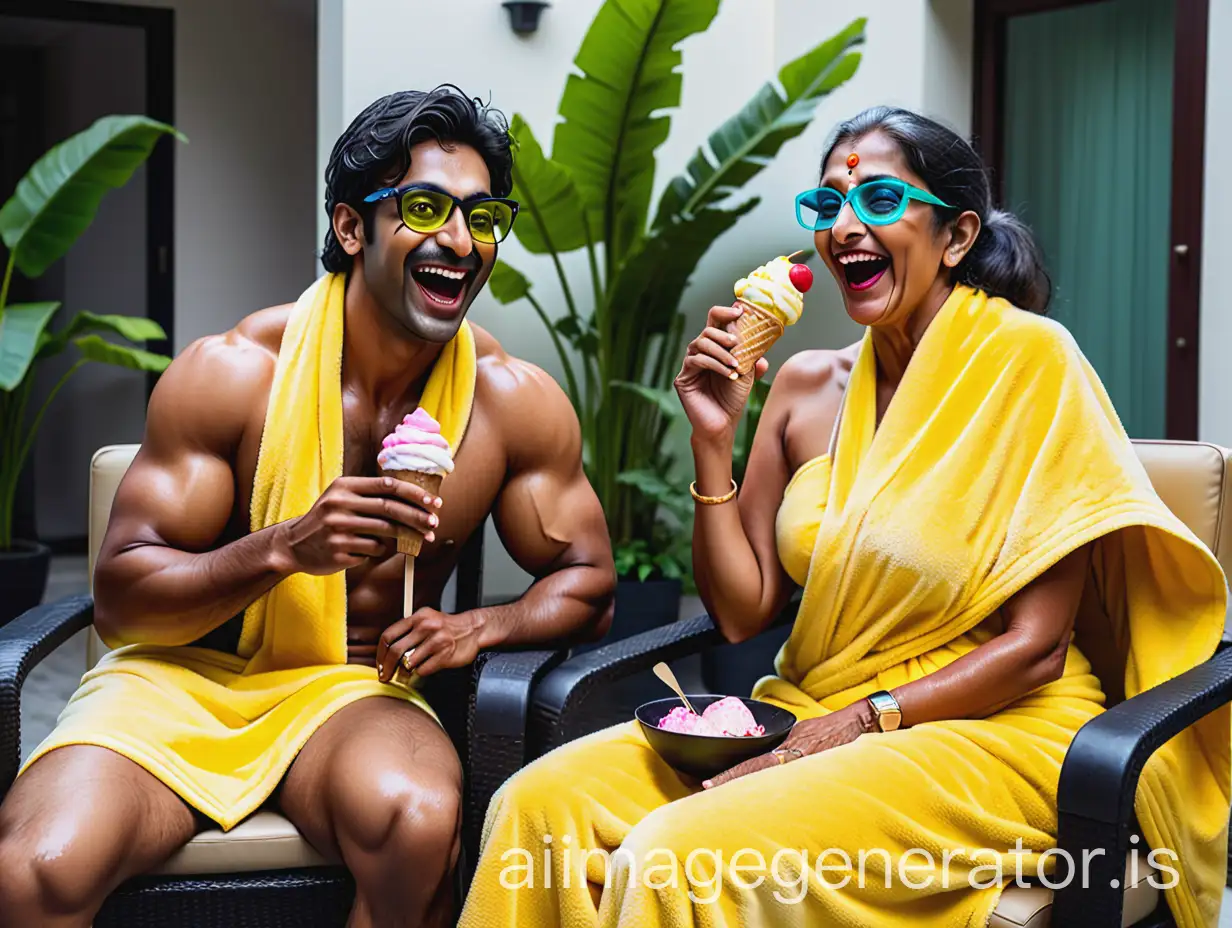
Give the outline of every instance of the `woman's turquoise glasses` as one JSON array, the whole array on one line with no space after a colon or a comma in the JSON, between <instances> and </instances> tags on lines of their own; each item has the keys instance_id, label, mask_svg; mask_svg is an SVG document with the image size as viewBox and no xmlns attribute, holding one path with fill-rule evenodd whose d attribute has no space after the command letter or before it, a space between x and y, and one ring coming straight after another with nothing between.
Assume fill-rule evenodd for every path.
<instances>
[{"instance_id":1,"label":"woman's turquoise glasses","mask_svg":"<svg viewBox=\"0 0 1232 928\"><path fill-rule=\"evenodd\" d=\"M897 178L882 178L868 181L851 188L845 196L834 188L822 187L800 193L795 200L798 224L811 231L828 230L834 225L845 203L850 202L857 218L866 225L881 226L891 224L902 218L909 204L913 200L945 208L953 207L924 190L914 187Z\"/></svg>"}]
</instances>

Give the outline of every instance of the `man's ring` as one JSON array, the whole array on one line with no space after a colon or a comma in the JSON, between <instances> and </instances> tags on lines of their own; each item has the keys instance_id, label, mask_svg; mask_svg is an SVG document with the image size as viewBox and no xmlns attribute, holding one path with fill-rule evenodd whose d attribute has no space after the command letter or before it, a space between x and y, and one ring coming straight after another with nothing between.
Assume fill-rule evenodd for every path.
<instances>
[{"instance_id":1,"label":"man's ring","mask_svg":"<svg viewBox=\"0 0 1232 928\"><path fill-rule=\"evenodd\" d=\"M782 748L776 749L772 752L780 765L787 762L787 755L792 755L793 760L801 759L804 755L803 750L793 747L788 748Z\"/></svg>"},{"instance_id":2,"label":"man's ring","mask_svg":"<svg viewBox=\"0 0 1232 928\"><path fill-rule=\"evenodd\" d=\"M414 646L403 653L400 661L404 669L408 672L413 672L412 660L415 649Z\"/></svg>"}]
</instances>

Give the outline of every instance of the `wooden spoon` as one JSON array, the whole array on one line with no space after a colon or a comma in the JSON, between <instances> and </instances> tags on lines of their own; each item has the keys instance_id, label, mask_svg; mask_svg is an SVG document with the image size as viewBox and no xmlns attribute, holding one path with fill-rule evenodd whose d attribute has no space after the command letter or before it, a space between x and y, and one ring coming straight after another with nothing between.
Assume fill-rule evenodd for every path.
<instances>
[{"instance_id":1,"label":"wooden spoon","mask_svg":"<svg viewBox=\"0 0 1232 928\"><path fill-rule=\"evenodd\" d=\"M687 709L695 715L699 715L689 702L670 667L664 662L659 662L653 666L653 671L658 678L671 688L682 701Z\"/></svg>"}]
</instances>

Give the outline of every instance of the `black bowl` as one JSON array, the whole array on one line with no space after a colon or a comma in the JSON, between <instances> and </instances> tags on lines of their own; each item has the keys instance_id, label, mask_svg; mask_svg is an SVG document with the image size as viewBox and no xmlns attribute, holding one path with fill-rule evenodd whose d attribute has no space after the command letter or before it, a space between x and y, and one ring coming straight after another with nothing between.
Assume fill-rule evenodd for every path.
<instances>
[{"instance_id":1,"label":"black bowl","mask_svg":"<svg viewBox=\"0 0 1232 928\"><path fill-rule=\"evenodd\" d=\"M667 763L679 772L701 779L706 779L755 756L771 751L785 740L797 720L793 714L777 706L751 699L737 697L748 707L757 723L765 728L765 735L738 737L699 735L666 731L658 728L658 723L682 702L675 696L644 703L635 713L650 745ZM689 695L689 701L698 712L724 697L716 695Z\"/></svg>"}]
</instances>

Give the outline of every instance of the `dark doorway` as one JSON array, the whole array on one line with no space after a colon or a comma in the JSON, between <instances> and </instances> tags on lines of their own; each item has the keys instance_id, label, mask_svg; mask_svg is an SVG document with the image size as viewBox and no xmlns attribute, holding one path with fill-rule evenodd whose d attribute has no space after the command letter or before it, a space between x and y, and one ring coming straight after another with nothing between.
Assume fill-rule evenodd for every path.
<instances>
[{"instance_id":1,"label":"dark doorway","mask_svg":"<svg viewBox=\"0 0 1232 928\"><path fill-rule=\"evenodd\" d=\"M1198 336L1208 0L986 0L976 4L974 137L993 173L999 201L1024 216L1042 242L1056 286L1053 314L1071 329L1103 379L1131 436L1197 439L1198 409Z\"/></svg>"},{"instance_id":2,"label":"dark doorway","mask_svg":"<svg viewBox=\"0 0 1232 928\"><path fill-rule=\"evenodd\" d=\"M141 113L174 125L173 49L174 13L169 10L63 0L0 0L0 199L7 197L30 165L50 147L91 124L98 117L114 113ZM174 342L173 267L174 144L161 143L130 183L104 198L97 219L69 254L35 282L14 274L12 300L55 299L65 304L56 325L79 310L149 316L163 327L168 339L148 345L149 350L171 353ZM17 537L39 537L62 552L84 551L88 505L86 476L92 451L103 443L140 440L146 402L156 378L142 379L130 372L88 364L60 392L47 421L57 426L44 430L31 461L14 528ZM38 370L33 397L36 404L69 365L68 357L46 361ZM60 441L48 442L46 435L59 431Z\"/></svg>"}]
</instances>

